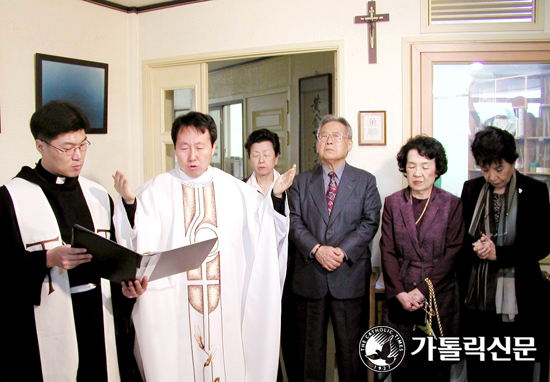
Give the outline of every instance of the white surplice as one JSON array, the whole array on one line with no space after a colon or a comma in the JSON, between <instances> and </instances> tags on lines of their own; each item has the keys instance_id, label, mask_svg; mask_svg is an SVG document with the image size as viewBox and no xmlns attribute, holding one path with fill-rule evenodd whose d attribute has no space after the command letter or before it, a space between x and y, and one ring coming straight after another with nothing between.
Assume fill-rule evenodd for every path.
<instances>
[{"instance_id":1,"label":"white surplice","mask_svg":"<svg viewBox=\"0 0 550 382\"><path fill-rule=\"evenodd\" d=\"M267 382L276 380L278 364L280 333L280 300L284 278L280 274L281 265L287 262L286 244L289 219L274 211L271 198L264 198L245 183L219 170L210 168L197 179L190 178L178 169L160 175L144 184L137 192L137 207L134 228L130 226L120 197L115 214L117 238L120 243L141 253L169 249L215 237L219 240L201 267L195 270L151 282L146 292L138 298L133 313L136 330L136 340L144 375L148 382L210 381L229 382Z\"/></svg>"},{"instance_id":2,"label":"white surplice","mask_svg":"<svg viewBox=\"0 0 550 382\"><path fill-rule=\"evenodd\" d=\"M275 182L281 175L277 170L273 169L273 173L274 179L270 187L268 195L265 195L260 185L258 184L256 174L254 171L247 180L246 183L266 198L270 194ZM279 262L281 284L281 288L283 288L287 270L287 263ZM284 240L280 241L278 249L279 253L288 250L288 237ZM285 215L290 217L290 211L288 201L288 197L285 197Z\"/></svg>"}]
</instances>

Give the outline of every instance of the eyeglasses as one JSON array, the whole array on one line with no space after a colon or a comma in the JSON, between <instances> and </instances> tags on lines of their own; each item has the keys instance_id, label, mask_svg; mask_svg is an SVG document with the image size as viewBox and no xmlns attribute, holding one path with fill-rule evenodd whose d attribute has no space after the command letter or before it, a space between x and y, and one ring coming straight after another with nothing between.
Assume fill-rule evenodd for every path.
<instances>
[{"instance_id":1,"label":"eyeglasses","mask_svg":"<svg viewBox=\"0 0 550 382\"><path fill-rule=\"evenodd\" d=\"M73 147L69 149L62 149L55 146L46 141L42 140L41 141L54 148L59 152L64 155L69 156L73 156L75 153L77 149L81 152L85 152L91 144L91 142L87 139L80 144L80 145Z\"/></svg>"},{"instance_id":2,"label":"eyeglasses","mask_svg":"<svg viewBox=\"0 0 550 382\"><path fill-rule=\"evenodd\" d=\"M342 141L345 137L345 139L349 138L345 135L341 133L337 132L332 132L328 133L318 133L317 136L318 141L322 141L325 142L327 141L329 136L331 137L333 141L338 142Z\"/></svg>"}]
</instances>

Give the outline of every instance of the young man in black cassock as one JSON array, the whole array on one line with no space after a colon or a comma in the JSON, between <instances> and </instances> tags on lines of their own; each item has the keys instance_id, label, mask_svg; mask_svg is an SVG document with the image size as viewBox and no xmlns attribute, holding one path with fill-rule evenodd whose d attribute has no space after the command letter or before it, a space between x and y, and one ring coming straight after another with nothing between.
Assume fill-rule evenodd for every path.
<instances>
[{"instance_id":1,"label":"young man in black cassock","mask_svg":"<svg viewBox=\"0 0 550 382\"><path fill-rule=\"evenodd\" d=\"M141 381L131 350L133 345L133 331L130 314L135 297L144 290L138 281L122 288L99 277L91 255L82 248L71 248L72 227L76 223L109 238L115 237L112 221L113 204L106 190L98 184L79 176L90 144L85 133L91 124L79 108L65 101L51 101L35 112L31 119L31 130L41 157L35 168L23 167L17 176L0 189L0 240L2 244L4 283L3 310L0 323L3 330L0 339L4 352L0 366L0 381L95 381Z\"/></svg>"}]
</instances>

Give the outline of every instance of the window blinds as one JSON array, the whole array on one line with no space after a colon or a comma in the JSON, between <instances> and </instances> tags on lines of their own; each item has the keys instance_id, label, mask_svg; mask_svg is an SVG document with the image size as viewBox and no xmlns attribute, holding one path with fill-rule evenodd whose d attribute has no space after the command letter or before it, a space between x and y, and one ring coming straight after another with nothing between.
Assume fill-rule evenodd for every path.
<instances>
[{"instance_id":1,"label":"window blinds","mask_svg":"<svg viewBox=\"0 0 550 382\"><path fill-rule=\"evenodd\" d=\"M494 23L535 23L535 18L536 0L429 0L429 12L430 24L434 25L451 24Z\"/></svg>"}]
</instances>

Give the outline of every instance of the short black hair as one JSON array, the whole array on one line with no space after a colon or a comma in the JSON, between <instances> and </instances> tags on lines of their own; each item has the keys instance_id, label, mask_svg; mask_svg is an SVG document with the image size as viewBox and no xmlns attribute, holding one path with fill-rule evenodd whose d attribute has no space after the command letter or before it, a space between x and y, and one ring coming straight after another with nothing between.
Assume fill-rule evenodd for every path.
<instances>
[{"instance_id":1,"label":"short black hair","mask_svg":"<svg viewBox=\"0 0 550 382\"><path fill-rule=\"evenodd\" d=\"M249 158L250 158L250 151L253 144L262 142L267 141L271 142L276 156L280 155L280 145L279 138L277 134L269 130L264 128L264 129L255 130L249 135L245 144L246 151Z\"/></svg>"},{"instance_id":2,"label":"short black hair","mask_svg":"<svg viewBox=\"0 0 550 382\"><path fill-rule=\"evenodd\" d=\"M420 155L430 159L435 159L436 167L436 173L438 178L447 172L447 159L445 150L441 143L437 139L423 135L417 135L416 137L410 138L400 150L396 157L398 163L399 171L403 173L406 178L406 169L408 152L413 149L416 149Z\"/></svg>"},{"instance_id":3,"label":"short black hair","mask_svg":"<svg viewBox=\"0 0 550 382\"><path fill-rule=\"evenodd\" d=\"M217 137L217 130L215 122L211 116L203 113L193 111L181 116L180 116L175 119L173 123L171 133L171 138L175 147L177 139L180 129L188 127L192 127L204 134L204 133L209 131L212 147L216 141Z\"/></svg>"},{"instance_id":4,"label":"short black hair","mask_svg":"<svg viewBox=\"0 0 550 382\"><path fill-rule=\"evenodd\" d=\"M499 164L503 160L511 164L515 163L519 156L516 146L516 142L514 136L505 130L492 126L488 126L476 133L471 146L471 150L477 165L486 166L493 164Z\"/></svg>"},{"instance_id":5,"label":"short black hair","mask_svg":"<svg viewBox=\"0 0 550 382\"><path fill-rule=\"evenodd\" d=\"M77 106L69 102L60 100L53 100L40 107L32 116L30 122L30 127L33 137L47 142L50 142L60 135L65 133L82 130L86 132L90 129L90 122L82 110Z\"/></svg>"}]
</instances>

